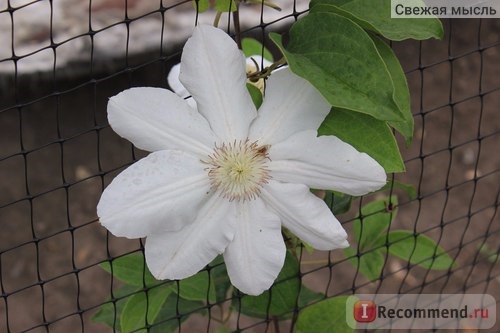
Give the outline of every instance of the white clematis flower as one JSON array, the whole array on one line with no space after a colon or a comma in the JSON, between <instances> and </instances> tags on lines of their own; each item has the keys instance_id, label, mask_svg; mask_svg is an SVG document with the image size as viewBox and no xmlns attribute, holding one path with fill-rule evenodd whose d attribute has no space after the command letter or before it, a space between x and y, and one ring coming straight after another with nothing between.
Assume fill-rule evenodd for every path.
<instances>
[{"instance_id":1,"label":"white clematis flower","mask_svg":"<svg viewBox=\"0 0 500 333\"><path fill-rule=\"evenodd\" d=\"M168 90L156 88L131 88L111 98L108 105L108 121L116 132L139 148L153 152L120 173L104 191L96 209L101 223L115 235L131 238L146 237L145 252L147 265L157 279L182 279L197 273L218 255L223 253L231 283L244 293L258 295L270 287L283 266L286 250L281 231L282 225L316 249L329 250L348 246L346 233L324 202L310 192L309 188L330 189L353 195L361 195L379 188L387 181L384 170L376 161L333 136L317 136L317 129L330 110L330 106L311 84L294 74L287 68L274 72L267 81L265 99L258 113L246 88L245 59L231 38L221 30L208 26L198 26L184 47L179 78L197 103L197 109L190 107L185 100Z\"/></svg>"}]
</instances>

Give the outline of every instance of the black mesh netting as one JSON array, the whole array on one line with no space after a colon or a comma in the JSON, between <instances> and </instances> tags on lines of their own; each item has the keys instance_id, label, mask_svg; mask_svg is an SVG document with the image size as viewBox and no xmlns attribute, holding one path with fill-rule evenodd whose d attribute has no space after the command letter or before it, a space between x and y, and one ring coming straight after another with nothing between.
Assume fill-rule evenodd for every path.
<instances>
[{"instance_id":1,"label":"black mesh netting","mask_svg":"<svg viewBox=\"0 0 500 333\"><path fill-rule=\"evenodd\" d=\"M0 332L110 332L109 328L90 319L103 303L113 300L113 291L121 285L98 265L125 254L143 250L141 241L113 237L98 223L95 208L104 187L125 167L146 155L111 131L106 118L106 99L131 86L167 86L166 78L171 66L179 61L181 48L196 21L211 23L213 16L196 15L191 2L178 0L155 1L121 0L26 1L0 0ZM498 216L500 173L500 33L500 20L458 19L444 21L445 40L397 42L392 45L406 72L411 93L415 127L413 144L407 149L400 141L407 171L390 177L415 186L416 199L397 188L390 190L399 197L397 217L390 228L410 230L427 235L445 249L457 262L453 268L443 271L431 271L388 256L381 277L369 283L340 251L310 253L303 251L301 257L301 279L306 285L328 297L358 293L487 293L498 296L500 277L496 262L500 228ZM307 7L307 1L275 1L284 8L279 12L257 6L243 6L240 16L243 35L261 40L271 31L284 31ZM229 329L253 332L291 330L290 320L278 324L270 318L252 319L235 311L228 323ZM208 303L204 313L192 316L180 326L184 332L214 331L218 328L216 308ZM352 221L362 205L374 198L366 197L353 202L352 213L338 216L351 235ZM177 308L170 314L180 323L188 315ZM228 15L222 15L220 26L232 26ZM229 296L222 305L228 307L231 300ZM264 39L265 45L274 50L270 42Z\"/></svg>"}]
</instances>

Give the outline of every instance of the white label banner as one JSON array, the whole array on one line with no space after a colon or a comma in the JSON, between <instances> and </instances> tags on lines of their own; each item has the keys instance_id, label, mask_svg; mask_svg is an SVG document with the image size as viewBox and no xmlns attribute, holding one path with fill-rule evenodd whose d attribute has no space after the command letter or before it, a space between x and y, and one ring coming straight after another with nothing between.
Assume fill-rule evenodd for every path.
<instances>
[{"instance_id":1,"label":"white label banner","mask_svg":"<svg viewBox=\"0 0 500 333\"><path fill-rule=\"evenodd\" d=\"M500 18L500 0L391 0L391 18L429 18L433 17L450 18Z\"/></svg>"},{"instance_id":2,"label":"white label banner","mask_svg":"<svg viewBox=\"0 0 500 333\"><path fill-rule=\"evenodd\" d=\"M491 295L485 294L358 294L348 298L346 305L346 319L349 327L360 329L427 329L488 329L494 327L496 320L496 301Z\"/></svg>"}]
</instances>

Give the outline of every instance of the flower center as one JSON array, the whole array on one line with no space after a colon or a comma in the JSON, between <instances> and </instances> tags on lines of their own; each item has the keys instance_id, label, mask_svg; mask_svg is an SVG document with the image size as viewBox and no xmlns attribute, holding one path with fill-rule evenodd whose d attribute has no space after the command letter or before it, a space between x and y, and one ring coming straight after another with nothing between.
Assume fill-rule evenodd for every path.
<instances>
[{"instance_id":1,"label":"flower center","mask_svg":"<svg viewBox=\"0 0 500 333\"><path fill-rule=\"evenodd\" d=\"M255 142L246 141L235 141L232 143L223 143L220 147L215 147L213 153L208 158L202 162L208 165L206 169L213 189L218 190L223 197L231 200L246 200L255 199L259 195L262 185L266 183L270 177L267 167L269 145L260 146Z\"/></svg>"}]
</instances>

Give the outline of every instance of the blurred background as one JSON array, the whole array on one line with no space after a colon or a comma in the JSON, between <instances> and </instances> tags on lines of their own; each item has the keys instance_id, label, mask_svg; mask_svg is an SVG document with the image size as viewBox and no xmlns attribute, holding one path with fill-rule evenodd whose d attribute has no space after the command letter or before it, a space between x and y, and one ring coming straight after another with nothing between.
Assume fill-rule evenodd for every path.
<instances>
[{"instance_id":1,"label":"blurred background","mask_svg":"<svg viewBox=\"0 0 500 333\"><path fill-rule=\"evenodd\" d=\"M106 117L107 98L131 86L168 87L166 78L171 66L179 62L181 48L196 22L212 24L215 11L197 15L191 1L171 0L77 0L55 1L0 0L0 332L109 332L113 330L90 319L99 306L111 298L111 291L120 284L98 266L101 262L142 249L141 241L115 238L98 224L95 208L103 189L121 170L146 154L119 137L109 128ZM429 271L388 256L383 272L375 282L369 282L346 260L341 251L304 253L301 264L302 279L307 286L330 297L342 294L365 293L486 293L499 296L500 274L497 263L500 226L498 209L500 189L500 19L456 19L443 21L445 36L444 40L408 41L391 44L405 71L410 88L415 125L414 139L409 148L399 141L408 172L390 177L414 186L417 192L415 199L396 189L399 201L397 217L390 228L413 230L431 237L456 260L456 267L445 271ZM275 0L281 11L248 3L242 3L240 16L243 37L254 37L276 52L266 37L269 31L282 32L308 9L308 1ZM230 320L230 329L250 332L273 331L268 322L236 316ZM184 331L215 331L218 326L206 316L195 315L182 325ZM378 194L355 201L350 213L338 217L352 236L352 222L360 207ZM223 15L219 27L231 27L228 15ZM290 330L289 323L283 322L282 331Z\"/></svg>"}]
</instances>

